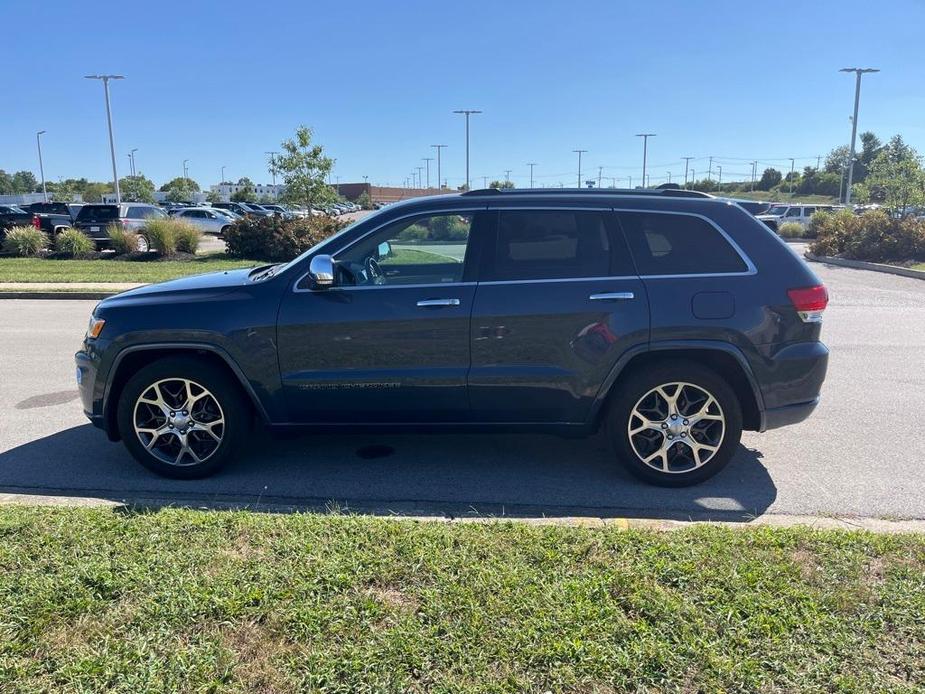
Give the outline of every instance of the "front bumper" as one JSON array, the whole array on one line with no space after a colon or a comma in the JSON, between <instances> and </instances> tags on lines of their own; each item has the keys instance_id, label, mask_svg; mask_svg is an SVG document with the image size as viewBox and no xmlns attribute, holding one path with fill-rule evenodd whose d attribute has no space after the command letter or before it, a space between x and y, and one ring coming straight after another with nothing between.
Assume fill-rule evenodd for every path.
<instances>
[{"instance_id":1,"label":"front bumper","mask_svg":"<svg viewBox=\"0 0 925 694\"><path fill-rule=\"evenodd\" d=\"M84 413L94 426L105 430L107 428L102 407L102 399L98 394L98 358L92 354L85 351L75 353L76 375L78 389Z\"/></svg>"}]
</instances>

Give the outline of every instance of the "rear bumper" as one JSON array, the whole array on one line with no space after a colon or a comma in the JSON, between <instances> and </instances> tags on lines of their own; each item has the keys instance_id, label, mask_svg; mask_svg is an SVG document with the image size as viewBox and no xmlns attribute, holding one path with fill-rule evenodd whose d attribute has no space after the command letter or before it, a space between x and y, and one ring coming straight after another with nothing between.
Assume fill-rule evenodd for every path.
<instances>
[{"instance_id":1,"label":"rear bumper","mask_svg":"<svg viewBox=\"0 0 925 694\"><path fill-rule=\"evenodd\" d=\"M759 377L765 409L762 414L761 431L776 428L803 421L812 413L819 401L821 389L826 375L829 355L828 349L821 341L797 343L773 348L767 355L767 360L762 366L762 372Z\"/></svg>"}]
</instances>

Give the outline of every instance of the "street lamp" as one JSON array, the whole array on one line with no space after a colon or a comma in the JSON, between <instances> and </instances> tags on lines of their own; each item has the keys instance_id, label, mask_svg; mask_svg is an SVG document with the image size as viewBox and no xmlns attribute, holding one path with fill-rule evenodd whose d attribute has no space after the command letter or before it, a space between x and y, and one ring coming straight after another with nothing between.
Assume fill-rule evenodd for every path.
<instances>
[{"instance_id":1,"label":"street lamp","mask_svg":"<svg viewBox=\"0 0 925 694\"><path fill-rule=\"evenodd\" d=\"M653 133L643 133L641 134L636 134L637 137L642 137L644 141L643 165L642 172L643 184L645 188L647 185L646 171L647 155L647 141L649 137L657 136Z\"/></svg>"},{"instance_id":2,"label":"street lamp","mask_svg":"<svg viewBox=\"0 0 925 694\"><path fill-rule=\"evenodd\" d=\"M441 186L441 149L448 146L445 144L435 144L430 146L436 149L437 157L436 156L437 164L437 180L438 188L442 187Z\"/></svg>"},{"instance_id":3,"label":"street lamp","mask_svg":"<svg viewBox=\"0 0 925 694\"><path fill-rule=\"evenodd\" d=\"M36 136L40 169L41 181L42 179L43 198L44 202L48 202L46 185L44 175L40 136L47 132L44 130L37 132Z\"/></svg>"},{"instance_id":4,"label":"street lamp","mask_svg":"<svg viewBox=\"0 0 925 694\"><path fill-rule=\"evenodd\" d=\"M581 179L581 164L582 154L587 152L589 150L581 149L571 150L578 155L578 188L580 189L582 188Z\"/></svg>"},{"instance_id":5,"label":"street lamp","mask_svg":"<svg viewBox=\"0 0 925 694\"><path fill-rule=\"evenodd\" d=\"M136 171L135 158L134 154L139 148L134 148L130 151L129 155L131 162L131 172L133 177L137 175Z\"/></svg>"},{"instance_id":6,"label":"street lamp","mask_svg":"<svg viewBox=\"0 0 925 694\"><path fill-rule=\"evenodd\" d=\"M421 160L425 161L426 171L426 188L430 189L429 170L429 165L430 161L433 161L433 158L426 157ZM439 182L439 176L438 179Z\"/></svg>"},{"instance_id":7,"label":"street lamp","mask_svg":"<svg viewBox=\"0 0 925 694\"><path fill-rule=\"evenodd\" d=\"M470 115L483 113L481 110L467 109L453 110L453 114L461 114L465 115L466 143L466 185L467 191L470 187L469 148L469 121Z\"/></svg>"},{"instance_id":8,"label":"street lamp","mask_svg":"<svg viewBox=\"0 0 925 694\"><path fill-rule=\"evenodd\" d=\"M790 158L791 163L790 180L790 196L793 197L793 192L794 170L795 162L794 158Z\"/></svg>"},{"instance_id":9,"label":"street lamp","mask_svg":"<svg viewBox=\"0 0 925 694\"><path fill-rule=\"evenodd\" d=\"M220 183L223 184L225 183L225 170L226 166L224 164L221 168L221 179Z\"/></svg>"},{"instance_id":10,"label":"street lamp","mask_svg":"<svg viewBox=\"0 0 925 694\"><path fill-rule=\"evenodd\" d=\"M94 79L103 81L106 108L108 129L110 145L113 174L114 191L116 196L116 203L121 205L121 194L118 179L116 161L112 122L109 89L109 80L121 80L125 77L121 75L86 75L85 79Z\"/></svg>"},{"instance_id":11,"label":"street lamp","mask_svg":"<svg viewBox=\"0 0 925 694\"><path fill-rule=\"evenodd\" d=\"M879 69L869 68L841 68L839 72L854 72L856 75L856 84L854 106L854 114L852 120L852 129L847 181L847 186L845 194L845 205L850 204L855 154L857 123L859 104L859 100L862 74L879 72Z\"/></svg>"},{"instance_id":12,"label":"street lamp","mask_svg":"<svg viewBox=\"0 0 925 694\"><path fill-rule=\"evenodd\" d=\"M534 167L538 164L534 162L531 162L527 164L530 168L530 188L532 189L534 186Z\"/></svg>"},{"instance_id":13,"label":"street lamp","mask_svg":"<svg viewBox=\"0 0 925 694\"><path fill-rule=\"evenodd\" d=\"M188 179L188 167L187 165L190 160L184 158L183 163L183 175L184 179Z\"/></svg>"}]
</instances>

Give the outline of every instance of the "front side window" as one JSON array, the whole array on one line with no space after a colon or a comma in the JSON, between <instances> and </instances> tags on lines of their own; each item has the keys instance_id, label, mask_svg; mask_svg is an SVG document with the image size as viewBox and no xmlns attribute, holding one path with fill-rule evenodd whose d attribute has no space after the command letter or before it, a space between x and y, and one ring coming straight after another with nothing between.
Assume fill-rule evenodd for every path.
<instances>
[{"instance_id":1,"label":"front side window","mask_svg":"<svg viewBox=\"0 0 925 694\"><path fill-rule=\"evenodd\" d=\"M495 249L488 254L485 280L499 281L532 280L601 277L613 274L611 239L603 213L597 212L565 210L540 210L536 211L500 211Z\"/></svg>"},{"instance_id":2,"label":"front side window","mask_svg":"<svg viewBox=\"0 0 925 694\"><path fill-rule=\"evenodd\" d=\"M466 213L445 213L402 220L368 236L336 257L342 275L340 284L359 286L376 285L440 284L462 282L466 256L474 215Z\"/></svg>"},{"instance_id":3,"label":"front side window","mask_svg":"<svg viewBox=\"0 0 925 694\"><path fill-rule=\"evenodd\" d=\"M684 214L634 213L624 212L619 214L639 275L687 275L743 272L748 269L743 259L724 236L712 225L702 218Z\"/></svg>"},{"instance_id":4,"label":"front side window","mask_svg":"<svg viewBox=\"0 0 925 694\"><path fill-rule=\"evenodd\" d=\"M787 213L785 217L799 217L801 214L801 208L797 207L793 208L790 208Z\"/></svg>"}]
</instances>

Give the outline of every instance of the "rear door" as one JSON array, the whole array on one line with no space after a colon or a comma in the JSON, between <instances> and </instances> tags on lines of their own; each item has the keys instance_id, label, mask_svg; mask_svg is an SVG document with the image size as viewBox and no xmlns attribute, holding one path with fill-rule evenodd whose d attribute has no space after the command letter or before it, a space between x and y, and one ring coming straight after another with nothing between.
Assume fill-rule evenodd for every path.
<instances>
[{"instance_id":1,"label":"rear door","mask_svg":"<svg viewBox=\"0 0 925 694\"><path fill-rule=\"evenodd\" d=\"M499 208L493 210L493 229L484 247L471 324L472 362L469 378L469 391L474 421L583 423L589 416L591 405L618 358L628 350L648 342L649 312L645 288L634 271L627 247L609 208L594 209L571 207L540 209Z\"/></svg>"}]
</instances>

